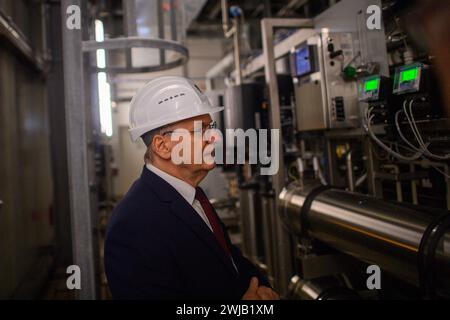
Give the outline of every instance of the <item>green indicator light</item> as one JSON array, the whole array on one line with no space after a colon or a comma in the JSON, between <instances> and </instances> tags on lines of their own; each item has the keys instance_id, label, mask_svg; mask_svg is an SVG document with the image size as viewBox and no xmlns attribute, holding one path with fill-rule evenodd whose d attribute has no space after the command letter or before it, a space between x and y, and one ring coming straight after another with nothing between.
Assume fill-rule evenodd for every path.
<instances>
[{"instance_id":1,"label":"green indicator light","mask_svg":"<svg viewBox=\"0 0 450 320\"><path fill-rule=\"evenodd\" d=\"M369 80L365 82L365 91L373 91L378 89L379 85L379 79L377 78L375 79Z\"/></svg>"},{"instance_id":2,"label":"green indicator light","mask_svg":"<svg viewBox=\"0 0 450 320\"><path fill-rule=\"evenodd\" d=\"M417 78L418 72L418 68L416 67L414 68L405 70L401 72L401 82L410 81L414 80Z\"/></svg>"}]
</instances>

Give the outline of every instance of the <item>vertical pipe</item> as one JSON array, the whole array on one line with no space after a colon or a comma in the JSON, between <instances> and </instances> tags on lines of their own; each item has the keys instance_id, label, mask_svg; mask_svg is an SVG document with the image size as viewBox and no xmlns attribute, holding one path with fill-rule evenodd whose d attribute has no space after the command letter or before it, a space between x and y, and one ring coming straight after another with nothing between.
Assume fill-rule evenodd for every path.
<instances>
[{"instance_id":1,"label":"vertical pipe","mask_svg":"<svg viewBox=\"0 0 450 320\"><path fill-rule=\"evenodd\" d=\"M136 14L135 1L133 0L123 0L122 6L124 14L123 19L123 24L124 32L125 36L137 36ZM132 67L132 59L131 48L126 49L126 66L130 68Z\"/></svg>"},{"instance_id":2,"label":"vertical pipe","mask_svg":"<svg viewBox=\"0 0 450 320\"><path fill-rule=\"evenodd\" d=\"M255 190L250 187L245 188L240 190L240 195L241 217L243 226L244 234L244 249L245 253L249 256L252 261L257 261L258 254L257 253L256 233L255 208Z\"/></svg>"},{"instance_id":3,"label":"vertical pipe","mask_svg":"<svg viewBox=\"0 0 450 320\"><path fill-rule=\"evenodd\" d=\"M411 182L412 201L413 204L417 205L418 203L417 187L416 180L413 179ZM415 164L410 164L410 172L413 173L415 172Z\"/></svg>"},{"instance_id":4,"label":"vertical pipe","mask_svg":"<svg viewBox=\"0 0 450 320\"><path fill-rule=\"evenodd\" d=\"M328 169L329 181L331 185L338 185L338 180L336 176L337 168L336 154L335 149L335 144L333 140L327 139L326 143L328 162Z\"/></svg>"},{"instance_id":5,"label":"vertical pipe","mask_svg":"<svg viewBox=\"0 0 450 320\"><path fill-rule=\"evenodd\" d=\"M395 179L396 190L397 200L399 202L403 202L403 197L401 181L400 181L398 176L400 172L400 169L398 165L390 164L386 164L381 167L388 169L392 169L396 178Z\"/></svg>"},{"instance_id":6,"label":"vertical pipe","mask_svg":"<svg viewBox=\"0 0 450 320\"><path fill-rule=\"evenodd\" d=\"M158 33L158 38L163 39L165 38L164 27L164 14L162 6L162 0L157 0L157 13ZM165 52L164 48L159 50L160 60L160 64L161 66L165 65Z\"/></svg>"},{"instance_id":7,"label":"vertical pipe","mask_svg":"<svg viewBox=\"0 0 450 320\"><path fill-rule=\"evenodd\" d=\"M87 121L89 113L87 109L86 96L84 85L82 45L82 35L83 29L68 29L66 25L67 15L66 11L69 6L75 5L81 8L81 14L86 11L82 6L82 0L61 0L63 51L64 83L68 158L70 210L72 231L72 243L74 264L80 267L81 273L81 290L77 290L77 298L82 299L96 299L96 284L95 280L92 217L91 197L89 185L87 136L88 128Z\"/></svg>"},{"instance_id":8,"label":"vertical pipe","mask_svg":"<svg viewBox=\"0 0 450 320\"><path fill-rule=\"evenodd\" d=\"M176 15L175 4L175 0L170 0L170 15L171 33L171 40L176 41L177 41L177 32Z\"/></svg>"},{"instance_id":9,"label":"vertical pipe","mask_svg":"<svg viewBox=\"0 0 450 320\"><path fill-rule=\"evenodd\" d=\"M223 26L223 30L225 34L228 32L229 28L229 16L228 9L227 0L221 0L222 19Z\"/></svg>"},{"instance_id":10,"label":"vertical pipe","mask_svg":"<svg viewBox=\"0 0 450 320\"><path fill-rule=\"evenodd\" d=\"M263 45L264 67L266 83L269 89L270 99L270 116L271 128L279 130L278 150L276 152L281 155L283 154L282 143L281 121L277 77L275 67L275 63L273 40L273 28L270 19L263 19L261 22ZM274 221L274 239L277 244L277 249L275 253L277 264L275 270L275 275L281 295L287 294L288 285L289 279L292 274L292 261L290 255L290 248L289 237L283 229L279 214L275 214ZM279 160L279 170L272 178L272 183L275 195L279 195L284 186L284 162ZM274 207L278 209L277 202Z\"/></svg>"},{"instance_id":11,"label":"vertical pipe","mask_svg":"<svg viewBox=\"0 0 450 320\"><path fill-rule=\"evenodd\" d=\"M353 170L352 151L353 150L351 150L347 152L346 159L347 175L349 191L353 192L355 189L355 182Z\"/></svg>"},{"instance_id":12,"label":"vertical pipe","mask_svg":"<svg viewBox=\"0 0 450 320\"><path fill-rule=\"evenodd\" d=\"M265 264L267 265L268 275L270 280L273 281L274 275L273 271L275 263L273 259L274 254L273 251L274 244L271 240L273 239L271 227L273 224L272 220L274 216L275 211L273 209L273 200L274 194L265 194L261 196L262 202L262 212L261 212L263 220L264 249L265 257Z\"/></svg>"},{"instance_id":13,"label":"vertical pipe","mask_svg":"<svg viewBox=\"0 0 450 320\"><path fill-rule=\"evenodd\" d=\"M241 62L240 57L240 33L239 18L237 17L233 20L234 32L233 36L234 48L235 72L236 70L236 85L240 85L242 82Z\"/></svg>"},{"instance_id":14,"label":"vertical pipe","mask_svg":"<svg viewBox=\"0 0 450 320\"><path fill-rule=\"evenodd\" d=\"M122 4L124 15L124 19L123 23L124 31L125 36L136 36L137 34L136 13L135 0L123 0L123 4Z\"/></svg>"},{"instance_id":15,"label":"vertical pipe","mask_svg":"<svg viewBox=\"0 0 450 320\"><path fill-rule=\"evenodd\" d=\"M367 160L366 164L367 170L367 177L369 194L373 195L374 197L381 198L382 196L382 186L381 182L377 179L375 174L378 170L379 165L375 155L374 154L372 144L369 137L364 137L364 144L365 152L367 155Z\"/></svg>"}]
</instances>

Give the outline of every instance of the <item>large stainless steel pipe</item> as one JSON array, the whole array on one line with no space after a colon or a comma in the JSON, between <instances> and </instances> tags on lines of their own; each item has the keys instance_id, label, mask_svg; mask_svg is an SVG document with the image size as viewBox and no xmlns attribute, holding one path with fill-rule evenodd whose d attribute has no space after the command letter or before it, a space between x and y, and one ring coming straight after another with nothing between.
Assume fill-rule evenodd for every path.
<instances>
[{"instance_id":1,"label":"large stainless steel pipe","mask_svg":"<svg viewBox=\"0 0 450 320\"><path fill-rule=\"evenodd\" d=\"M311 237L321 241L338 250L364 261L379 265L381 269L409 283L418 285L418 270L417 266L419 245L424 231L436 215L443 212L432 212L419 207L412 207L403 205L337 189L329 189L319 194L312 203L308 216L309 225L307 232ZM302 188L292 185L280 193L279 198L283 217L288 220L294 231L300 234L300 210L311 187ZM439 287L444 287L446 294L450 292L450 231L447 231L437 249L436 255L437 267L436 274Z\"/></svg>"}]
</instances>

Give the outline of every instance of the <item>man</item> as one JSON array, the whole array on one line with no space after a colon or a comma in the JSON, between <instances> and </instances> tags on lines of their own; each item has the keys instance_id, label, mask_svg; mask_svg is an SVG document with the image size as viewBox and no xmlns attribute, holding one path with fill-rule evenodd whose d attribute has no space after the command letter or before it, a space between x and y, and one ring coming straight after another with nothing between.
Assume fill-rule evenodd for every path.
<instances>
[{"instance_id":1,"label":"man","mask_svg":"<svg viewBox=\"0 0 450 320\"><path fill-rule=\"evenodd\" d=\"M227 231L198 184L216 164L206 161L194 162L194 147L200 145L203 152L213 142L213 138L205 140L203 135L212 123L210 115L224 108L212 107L206 97L191 80L180 77L161 77L151 81L136 94L131 103L130 110L131 137L135 142L140 136L147 146L144 167L141 176L114 210L108 229L105 247L105 267L110 289L114 298L123 299L266 299L278 299L278 295L271 289L267 280L255 266L243 256L238 248L231 244ZM188 149L183 149L180 154L186 157L190 147L191 154L185 162L175 161L174 149L189 141ZM189 134L173 138L175 134L181 131Z\"/></svg>"}]
</instances>

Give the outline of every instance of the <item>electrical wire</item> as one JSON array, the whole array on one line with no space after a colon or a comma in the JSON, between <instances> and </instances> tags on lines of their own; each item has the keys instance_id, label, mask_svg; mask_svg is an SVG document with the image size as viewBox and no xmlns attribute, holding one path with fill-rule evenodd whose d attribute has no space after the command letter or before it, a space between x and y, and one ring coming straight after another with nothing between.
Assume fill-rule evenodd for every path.
<instances>
[{"instance_id":1,"label":"electrical wire","mask_svg":"<svg viewBox=\"0 0 450 320\"><path fill-rule=\"evenodd\" d=\"M372 139L383 149L391 155L398 159L405 161L413 161L417 160L422 157L423 153L419 152L411 156L407 156L394 151L392 148L383 143L380 139L376 137L372 130L371 125L372 119L376 116L370 114L370 110L366 113L367 119L367 125L366 130Z\"/></svg>"},{"instance_id":2,"label":"electrical wire","mask_svg":"<svg viewBox=\"0 0 450 320\"><path fill-rule=\"evenodd\" d=\"M414 134L425 155L426 155L432 158L440 160L446 160L450 159L450 154L440 155L435 154L429 151L428 147L429 143L426 145L424 142L416 123L412 110L412 103L415 101L413 100L412 99L409 105L410 118L409 119L407 114L408 121L415 134ZM403 110L406 110L405 106Z\"/></svg>"},{"instance_id":3,"label":"electrical wire","mask_svg":"<svg viewBox=\"0 0 450 320\"><path fill-rule=\"evenodd\" d=\"M417 131L417 126L416 126L414 118L412 114L408 113L408 111L406 107L406 101L407 103L406 99L403 104L403 110L405 114L408 124L409 124L414 136L419 144L419 147L423 150L424 143L422 138L420 134L421 133ZM410 111L412 111L411 107L415 100L413 99L412 99L409 104L410 108Z\"/></svg>"},{"instance_id":4,"label":"electrical wire","mask_svg":"<svg viewBox=\"0 0 450 320\"><path fill-rule=\"evenodd\" d=\"M403 112L404 114L404 110L400 110L396 112L395 117L395 124L398 132L402 140L410 147L415 151L418 152L422 152L422 149L419 148L414 145L404 136L400 127L399 120L399 114ZM403 107L405 107L407 100L404 100L403 105Z\"/></svg>"},{"instance_id":5,"label":"electrical wire","mask_svg":"<svg viewBox=\"0 0 450 320\"><path fill-rule=\"evenodd\" d=\"M372 108L368 108L365 113L366 117L367 126L364 127L371 137L379 146L390 154L398 159L403 160L408 162L417 160L425 154L430 153L427 148L429 143L425 144L421 136L418 137L418 142L422 148L418 148L408 141L401 131L398 119L398 117L402 110L398 111L395 116L395 121L397 129L401 138L408 146L401 145L395 142L389 141L382 139L378 139L372 131L371 126L371 122L374 117L371 113ZM450 175L433 164L428 164L432 167L439 173L443 175L445 178L450 179ZM399 147L412 152L418 152L412 156L407 156L400 154L398 149ZM405 109L407 100L406 99L403 105L405 114L408 120L411 120L410 124L415 122L414 117L410 118ZM398 148L396 153L392 148L388 146L384 143L393 144ZM411 106L414 100L411 100L410 105ZM414 129L411 127L412 131Z\"/></svg>"}]
</instances>

